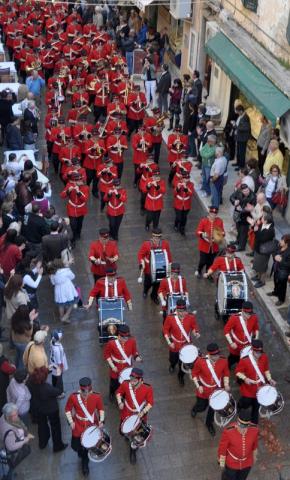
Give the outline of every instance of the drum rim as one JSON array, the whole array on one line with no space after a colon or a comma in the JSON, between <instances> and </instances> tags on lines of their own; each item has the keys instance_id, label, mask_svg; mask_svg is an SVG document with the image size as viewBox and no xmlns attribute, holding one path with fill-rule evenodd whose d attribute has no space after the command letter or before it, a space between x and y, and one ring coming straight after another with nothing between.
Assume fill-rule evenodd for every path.
<instances>
[{"instance_id":1,"label":"drum rim","mask_svg":"<svg viewBox=\"0 0 290 480\"><path fill-rule=\"evenodd\" d=\"M218 410L223 410L228 404L230 400L231 397L229 392L222 388L218 389L216 389L209 397L209 405L215 410L220 411ZM211 403L214 396L220 395L221 394L227 397L227 402L223 407L219 408L218 409L213 407ZM221 396L220 398L222 398Z\"/></svg>"},{"instance_id":2,"label":"drum rim","mask_svg":"<svg viewBox=\"0 0 290 480\"><path fill-rule=\"evenodd\" d=\"M101 433L101 429L97 426L91 425L91 426L86 428L82 433L81 438L81 443L83 447L89 449L94 447L99 440L101 440L102 436ZM98 433L100 434L98 439L96 439L94 444L91 446L87 446L83 445L83 439L87 431L92 430L92 429Z\"/></svg>"},{"instance_id":3,"label":"drum rim","mask_svg":"<svg viewBox=\"0 0 290 480\"><path fill-rule=\"evenodd\" d=\"M277 400L279 396L279 393L276 387L272 385L262 385L257 391L257 397L258 403L264 407L269 407L274 404ZM268 392L271 392L276 394L276 398L270 403L264 404L266 403L261 403L261 398L260 398L263 391L264 389L264 392L266 388Z\"/></svg>"},{"instance_id":4,"label":"drum rim","mask_svg":"<svg viewBox=\"0 0 290 480\"><path fill-rule=\"evenodd\" d=\"M129 434L133 432L139 427L141 423L141 419L138 416L138 414L134 414L125 418L121 424L120 430L121 428L122 433L127 434ZM127 432L124 432L123 430L123 426L128 420L132 418L132 417L136 417L136 421L138 418L138 422L136 424L135 428Z\"/></svg>"},{"instance_id":5,"label":"drum rim","mask_svg":"<svg viewBox=\"0 0 290 480\"><path fill-rule=\"evenodd\" d=\"M180 349L179 354L179 358L182 362L183 363L192 363L198 356L198 350L196 346L194 345L185 345ZM195 351L196 356L193 360L191 357L190 361L183 361L181 357L182 355L182 351L186 350L185 349L189 351L189 346L192 351L192 346L194 349L194 353Z\"/></svg>"}]
</instances>

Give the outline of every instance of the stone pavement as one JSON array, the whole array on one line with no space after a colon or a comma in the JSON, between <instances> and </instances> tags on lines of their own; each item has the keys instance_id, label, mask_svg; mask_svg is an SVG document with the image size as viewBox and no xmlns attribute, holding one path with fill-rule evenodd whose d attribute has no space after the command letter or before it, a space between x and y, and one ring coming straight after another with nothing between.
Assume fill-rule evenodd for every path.
<instances>
[{"instance_id":1,"label":"stone pavement","mask_svg":"<svg viewBox=\"0 0 290 480\"><path fill-rule=\"evenodd\" d=\"M65 389L68 394L77 388L79 378L85 375L92 376L95 390L102 393L105 402L106 426L112 437L113 452L103 464L91 464L90 478L99 478L105 480L220 480L220 474L216 459L219 434L212 440L204 425L205 414L200 415L194 420L189 416L194 400L193 384L187 380L185 388L179 387L176 376L168 374L168 351L161 334L162 320L159 309L150 299L143 300L141 287L137 284L138 268L136 256L140 243L150 235L144 230L144 217L139 216L139 193L132 185L133 179L132 153L129 149L126 159L123 180L128 192L127 212L121 225L119 247L120 251L119 274L125 277L133 298L133 311L127 314L128 323L137 339L138 346L142 356L145 380L154 386L155 404L149 417L154 430L153 436L147 447L139 452L137 466L130 466L128 455L128 444L118 433L119 417L116 407L108 401L108 370L102 358L102 349L98 344L95 307L88 314L82 310L74 311L71 325L63 326L64 332L63 343L68 357L69 369L64 375ZM161 226L171 246L174 260L181 263L183 275L187 278L192 308L196 311L202 334L196 345L205 351L206 344L215 339L221 346L223 353L227 354L221 323L216 321L214 315L215 286L207 280L198 280L193 276L198 259L196 238L194 232L203 210L197 197L193 199L193 207L188 219L187 236L183 238L173 230L174 213L172 207L172 193L169 187L165 201L165 208L161 215ZM261 336L265 342L266 351L270 354L271 369L285 398L285 408L283 414L274 419L286 454L280 458L268 454L261 442L259 461L249 478L253 480L278 480L277 463L284 466L283 480L290 480L289 429L285 420L290 412L289 386L284 379L290 365L288 352L281 341L267 311L256 301L255 292L251 292L261 323ZM32 455L17 468L18 480L59 480L82 480L77 455L69 448L61 454L53 454L51 444L43 451L39 451L36 438L32 444ZM107 224L105 215L100 213L99 201L91 197L89 204L89 213L84 222L82 238L75 250L76 263L73 269L76 274L76 285L80 285L85 300L93 283L87 255L90 242L96 238L98 228ZM53 301L52 288L47 277L42 280L39 292L41 322L49 324L51 329L61 327ZM59 212L65 215L65 207L58 194L63 185L52 174L53 202ZM63 414L65 399L60 402L64 440L70 443L70 431ZM168 173L166 149L162 146L161 173L165 179ZM237 386L232 379L233 394L238 398ZM30 429L36 433L34 424ZM9 354L13 359L13 350Z\"/></svg>"}]
</instances>

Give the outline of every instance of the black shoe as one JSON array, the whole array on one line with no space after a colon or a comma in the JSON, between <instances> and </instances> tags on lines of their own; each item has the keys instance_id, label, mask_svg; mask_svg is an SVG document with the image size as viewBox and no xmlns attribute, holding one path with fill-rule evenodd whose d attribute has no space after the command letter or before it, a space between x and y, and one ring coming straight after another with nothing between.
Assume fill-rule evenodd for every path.
<instances>
[{"instance_id":1,"label":"black shoe","mask_svg":"<svg viewBox=\"0 0 290 480\"><path fill-rule=\"evenodd\" d=\"M268 296L277 296L273 290L272 292L268 292L267 295Z\"/></svg>"},{"instance_id":2,"label":"black shoe","mask_svg":"<svg viewBox=\"0 0 290 480\"><path fill-rule=\"evenodd\" d=\"M232 163L233 168L234 167L238 167L238 165L235 161L235 163Z\"/></svg>"},{"instance_id":3,"label":"black shoe","mask_svg":"<svg viewBox=\"0 0 290 480\"><path fill-rule=\"evenodd\" d=\"M235 171L239 171L240 169L240 167L238 167L234 168Z\"/></svg>"},{"instance_id":4,"label":"black shoe","mask_svg":"<svg viewBox=\"0 0 290 480\"><path fill-rule=\"evenodd\" d=\"M136 449L134 449L130 448L130 463L133 465L135 465L137 460L136 455Z\"/></svg>"},{"instance_id":5,"label":"black shoe","mask_svg":"<svg viewBox=\"0 0 290 480\"><path fill-rule=\"evenodd\" d=\"M279 307L280 306L284 304L284 302L279 300L274 304Z\"/></svg>"},{"instance_id":6,"label":"black shoe","mask_svg":"<svg viewBox=\"0 0 290 480\"><path fill-rule=\"evenodd\" d=\"M191 414L192 418L195 418L197 414L197 412L194 408L191 410Z\"/></svg>"},{"instance_id":7,"label":"black shoe","mask_svg":"<svg viewBox=\"0 0 290 480\"><path fill-rule=\"evenodd\" d=\"M133 188L137 188L137 183L133 183Z\"/></svg>"},{"instance_id":8,"label":"black shoe","mask_svg":"<svg viewBox=\"0 0 290 480\"><path fill-rule=\"evenodd\" d=\"M178 378L179 384L180 386L184 386L185 384L184 380L184 376L179 374L178 373Z\"/></svg>"},{"instance_id":9,"label":"black shoe","mask_svg":"<svg viewBox=\"0 0 290 480\"><path fill-rule=\"evenodd\" d=\"M251 276L251 281L258 281L259 279L260 278L256 275L252 277Z\"/></svg>"},{"instance_id":10,"label":"black shoe","mask_svg":"<svg viewBox=\"0 0 290 480\"><path fill-rule=\"evenodd\" d=\"M110 391L109 398L110 402L114 402L115 397L114 393L111 393Z\"/></svg>"},{"instance_id":11,"label":"black shoe","mask_svg":"<svg viewBox=\"0 0 290 480\"><path fill-rule=\"evenodd\" d=\"M64 450L68 447L68 446L69 445L64 443L63 445L57 448L54 448L53 451L55 453L60 452Z\"/></svg>"},{"instance_id":12,"label":"black shoe","mask_svg":"<svg viewBox=\"0 0 290 480\"><path fill-rule=\"evenodd\" d=\"M82 460L82 472L84 477L85 475L85 477L89 475L89 471L88 460Z\"/></svg>"},{"instance_id":13,"label":"black shoe","mask_svg":"<svg viewBox=\"0 0 290 480\"><path fill-rule=\"evenodd\" d=\"M207 426L209 432L212 437L214 437L216 434L215 427L214 429L213 425L208 425L210 426Z\"/></svg>"},{"instance_id":14,"label":"black shoe","mask_svg":"<svg viewBox=\"0 0 290 480\"><path fill-rule=\"evenodd\" d=\"M181 230L180 229L180 234L183 236L185 236L185 231Z\"/></svg>"},{"instance_id":15,"label":"black shoe","mask_svg":"<svg viewBox=\"0 0 290 480\"><path fill-rule=\"evenodd\" d=\"M175 369L176 368L170 365L169 368L169 373L173 374Z\"/></svg>"},{"instance_id":16,"label":"black shoe","mask_svg":"<svg viewBox=\"0 0 290 480\"><path fill-rule=\"evenodd\" d=\"M152 298L151 296L152 301L157 305L159 305L160 301L159 298Z\"/></svg>"}]
</instances>

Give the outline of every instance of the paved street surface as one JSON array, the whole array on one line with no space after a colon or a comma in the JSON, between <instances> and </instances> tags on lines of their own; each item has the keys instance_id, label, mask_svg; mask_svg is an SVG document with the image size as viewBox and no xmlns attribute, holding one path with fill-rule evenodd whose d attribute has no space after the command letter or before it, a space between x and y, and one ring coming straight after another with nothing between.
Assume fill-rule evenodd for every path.
<instances>
[{"instance_id":1,"label":"paved street surface","mask_svg":"<svg viewBox=\"0 0 290 480\"><path fill-rule=\"evenodd\" d=\"M64 376L66 394L77 388L79 378L86 375L92 377L95 390L102 393L105 402L106 426L112 437L113 452L105 462L100 464L90 464L90 477L105 480L183 480L187 479L202 480L220 480L220 474L216 459L219 434L212 440L204 425L204 413L193 420L189 414L194 401L193 384L187 379L185 388L179 387L176 376L168 374L168 351L161 334L162 318L159 314L159 308L148 299L142 299L142 287L137 284L138 271L136 255L140 245L149 235L144 229L144 218L139 215L139 192L132 187L133 169L129 152L127 156L123 182L127 189L129 198L126 215L121 226L119 246L120 251L119 274L125 277L133 298L133 312L127 313L128 323L137 339L139 349L142 355L146 381L154 386L155 404L150 415L150 421L154 429L154 435L147 447L139 452L137 466L130 466L128 444L118 433L119 417L116 406L108 401L108 370L102 358L102 349L98 344L95 307L88 314L84 311L74 311L71 325L64 326L64 346L69 360L69 370ZM170 189L166 197L166 208L161 217L161 225L165 238L169 240L175 261L180 262L189 287L192 308L197 311L197 317L202 336L196 343L204 352L208 342L216 340L227 354L221 324L214 319L214 306L215 286L208 281L195 279L194 272L198 257L196 236L192 235L203 212L197 199L193 200L193 208L189 218L186 239L173 231L172 193ZM289 356L267 317L266 313L256 304L260 319L263 340L270 357L271 370L285 398L285 410L274 420L286 454L279 458L269 454L261 442L258 466L252 471L249 478L253 480L290 480L289 421L290 406L289 397L289 384L283 379L289 370ZM18 480L56 479L73 480L82 478L78 457L69 447L64 453L53 454L51 445L39 452L36 439L33 443L33 453L18 469ZM89 215L85 218L82 239L75 250L76 262L74 267L77 285L81 286L84 299L86 299L92 283L87 255L90 242L95 239L99 228L107 224L105 214L100 214L99 201L92 197L89 206ZM53 291L46 277L39 291L41 310L41 322L49 324L51 329L60 327L52 298ZM53 182L54 196L52 203L65 215L65 208L58 196L62 184L56 178ZM164 147L160 166L162 175L166 179L168 169ZM70 442L70 431L62 414L63 435L66 442ZM278 476L277 465L285 465L282 469L282 477ZM234 395L238 397L237 387L232 380ZM64 400L59 404L62 412L65 404Z\"/></svg>"}]
</instances>

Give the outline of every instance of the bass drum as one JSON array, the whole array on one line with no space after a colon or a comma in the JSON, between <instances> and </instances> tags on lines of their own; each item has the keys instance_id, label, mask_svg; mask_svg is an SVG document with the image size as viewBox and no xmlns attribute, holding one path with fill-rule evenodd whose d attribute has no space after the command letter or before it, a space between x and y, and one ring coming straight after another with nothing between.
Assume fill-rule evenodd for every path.
<instances>
[{"instance_id":1,"label":"bass drum","mask_svg":"<svg viewBox=\"0 0 290 480\"><path fill-rule=\"evenodd\" d=\"M248 288L246 276L244 272L221 272L218 278L217 295L216 304L217 302L217 310L220 315L230 314L236 312L240 312L243 302L248 300Z\"/></svg>"},{"instance_id":2,"label":"bass drum","mask_svg":"<svg viewBox=\"0 0 290 480\"><path fill-rule=\"evenodd\" d=\"M260 416L264 418L268 418L279 413L283 410L284 406L284 400L281 393L272 385L263 385L258 389L257 394L257 400L260 405L259 412Z\"/></svg>"},{"instance_id":3,"label":"bass drum","mask_svg":"<svg viewBox=\"0 0 290 480\"><path fill-rule=\"evenodd\" d=\"M214 418L216 425L223 428L233 419L236 414L236 403L233 397L226 390L222 389L217 389L210 395L209 400L209 405L215 412Z\"/></svg>"}]
</instances>

